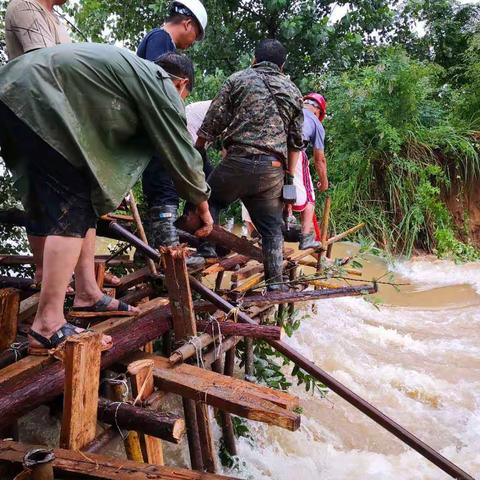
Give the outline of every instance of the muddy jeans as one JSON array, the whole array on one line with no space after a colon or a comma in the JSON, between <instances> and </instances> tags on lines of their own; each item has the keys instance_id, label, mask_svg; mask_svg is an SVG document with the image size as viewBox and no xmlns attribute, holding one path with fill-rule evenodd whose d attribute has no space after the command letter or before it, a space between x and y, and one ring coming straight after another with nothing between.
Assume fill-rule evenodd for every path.
<instances>
[{"instance_id":1,"label":"muddy jeans","mask_svg":"<svg viewBox=\"0 0 480 480\"><path fill-rule=\"evenodd\" d=\"M215 222L218 223L219 212L235 201L241 199L248 211L254 224L261 236L265 238L282 237L282 220L283 203L281 198L284 181L284 171L281 165L277 166L271 165L280 163L274 157L265 155L254 155L247 157L240 157L231 155L225 158L214 170L208 178L208 182L211 188L211 196L209 202Z\"/></svg>"}]
</instances>

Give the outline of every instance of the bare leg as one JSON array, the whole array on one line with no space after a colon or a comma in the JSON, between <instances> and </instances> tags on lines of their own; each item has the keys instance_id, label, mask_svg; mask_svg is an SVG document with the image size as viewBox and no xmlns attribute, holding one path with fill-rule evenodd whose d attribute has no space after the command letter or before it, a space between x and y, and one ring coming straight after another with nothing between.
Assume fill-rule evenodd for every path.
<instances>
[{"instance_id":1,"label":"bare leg","mask_svg":"<svg viewBox=\"0 0 480 480\"><path fill-rule=\"evenodd\" d=\"M305 208L301 213L302 234L307 234L311 233L313 226L313 218L315 210L315 207L313 203L307 203Z\"/></svg>"},{"instance_id":2,"label":"bare leg","mask_svg":"<svg viewBox=\"0 0 480 480\"><path fill-rule=\"evenodd\" d=\"M95 267L94 262L96 233L96 229L89 229L86 235L75 270L75 287L76 292L74 302L74 306L81 307L94 305L104 294L98 287L95 276ZM108 307L109 310L116 310L118 307L118 300L113 300ZM132 313L138 313L140 309L130 306Z\"/></svg>"},{"instance_id":3,"label":"bare leg","mask_svg":"<svg viewBox=\"0 0 480 480\"><path fill-rule=\"evenodd\" d=\"M28 240L32 251L35 268L34 282L38 283L42 282L43 272L43 262L44 248L46 237L41 237L28 235Z\"/></svg>"},{"instance_id":4,"label":"bare leg","mask_svg":"<svg viewBox=\"0 0 480 480\"><path fill-rule=\"evenodd\" d=\"M45 242L43 258L44 262L42 288L40 294L39 304L33 324L32 329L44 337L49 338L66 322L63 314L66 288L71 278L71 274L76 264L79 257L84 239L79 238L56 236L47 236ZM111 340L109 336L104 336L103 343L108 344ZM31 339L31 343L39 343L32 341Z\"/></svg>"}]
</instances>

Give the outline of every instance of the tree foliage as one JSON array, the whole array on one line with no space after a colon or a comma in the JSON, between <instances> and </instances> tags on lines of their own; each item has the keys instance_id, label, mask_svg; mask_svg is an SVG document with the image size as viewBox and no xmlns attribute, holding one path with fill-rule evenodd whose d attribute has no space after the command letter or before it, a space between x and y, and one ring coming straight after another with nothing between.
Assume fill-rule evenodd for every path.
<instances>
[{"instance_id":1,"label":"tree foliage","mask_svg":"<svg viewBox=\"0 0 480 480\"><path fill-rule=\"evenodd\" d=\"M204 0L209 16L206 40L188 51L197 66L197 87L190 100L212 99L228 75L250 64L254 45L262 38L273 37L283 41L289 52L287 71L303 92L313 89L324 92L329 102L329 115L325 123L330 174L335 186L333 216L340 229L358 219L368 219L370 232L376 240L408 254L414 246L439 250L443 241L451 246L456 242L456 229L442 199L454 178L469 186L478 178L479 162L475 131L480 130L480 35L479 31L480 3L451 0L221 0ZM168 8L168 0L79 0L67 3L63 10L75 26L75 40L116 43L135 50L144 34L153 27L160 26ZM0 0L0 21L6 4L7 0ZM5 55L0 35L0 63Z\"/></svg>"}]
</instances>

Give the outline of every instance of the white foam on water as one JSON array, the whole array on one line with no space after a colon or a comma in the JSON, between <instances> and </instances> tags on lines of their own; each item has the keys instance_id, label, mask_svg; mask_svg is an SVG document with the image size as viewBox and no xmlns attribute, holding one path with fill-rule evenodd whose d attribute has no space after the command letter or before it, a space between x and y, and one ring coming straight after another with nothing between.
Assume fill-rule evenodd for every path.
<instances>
[{"instance_id":1,"label":"white foam on water","mask_svg":"<svg viewBox=\"0 0 480 480\"><path fill-rule=\"evenodd\" d=\"M418 284L417 290L421 291L442 286L467 285L471 285L480 295L480 262L474 262L462 264L455 264L454 262L445 260L429 260L421 260L399 261L390 266L390 270L413 282Z\"/></svg>"},{"instance_id":2,"label":"white foam on water","mask_svg":"<svg viewBox=\"0 0 480 480\"><path fill-rule=\"evenodd\" d=\"M478 307L461 308L445 311L383 306L379 310L361 298L340 298L318 302L318 313L307 312L300 328L288 342L340 381L471 474L480 478L480 327L480 311ZM302 387L294 386L291 391L300 397L304 411L301 428L295 433L251 422L254 445L245 440L239 441L239 456L244 465L239 472L227 472L241 478L257 480L311 480L443 480L450 477L349 405L335 394L329 393L326 399L306 393ZM480 273L471 267L447 262L421 262L398 263L396 270L412 282L430 281L430 285L458 285L469 283L480 291Z\"/></svg>"}]
</instances>

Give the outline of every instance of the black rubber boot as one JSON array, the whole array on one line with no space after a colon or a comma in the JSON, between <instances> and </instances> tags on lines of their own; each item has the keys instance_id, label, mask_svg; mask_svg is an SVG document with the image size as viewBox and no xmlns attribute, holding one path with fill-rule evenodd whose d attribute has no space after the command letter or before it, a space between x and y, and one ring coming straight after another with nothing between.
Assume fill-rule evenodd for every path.
<instances>
[{"instance_id":1,"label":"black rubber boot","mask_svg":"<svg viewBox=\"0 0 480 480\"><path fill-rule=\"evenodd\" d=\"M306 250L312 248L320 248L321 246L321 242L317 241L313 233L303 234L301 232L300 236L299 245L299 249L302 250Z\"/></svg>"},{"instance_id":2,"label":"black rubber boot","mask_svg":"<svg viewBox=\"0 0 480 480\"><path fill-rule=\"evenodd\" d=\"M149 232L151 239L152 246L158 249L160 246L175 246L179 244L179 237L178 232L174 224L177 218L177 205L165 205L163 206L156 206L149 209ZM186 263L187 267L196 269L205 266L205 259L197 255L193 255L186 258Z\"/></svg>"},{"instance_id":3,"label":"black rubber boot","mask_svg":"<svg viewBox=\"0 0 480 480\"><path fill-rule=\"evenodd\" d=\"M265 280L268 291L284 291L288 290L288 286L281 284L283 280L283 237L262 237L262 247L264 262Z\"/></svg>"},{"instance_id":4,"label":"black rubber boot","mask_svg":"<svg viewBox=\"0 0 480 480\"><path fill-rule=\"evenodd\" d=\"M149 219L150 233L152 245L156 248L163 246L175 246L179 244L179 236L174 224L177 218L177 205L164 205L162 206L156 206L149 209Z\"/></svg>"}]
</instances>

